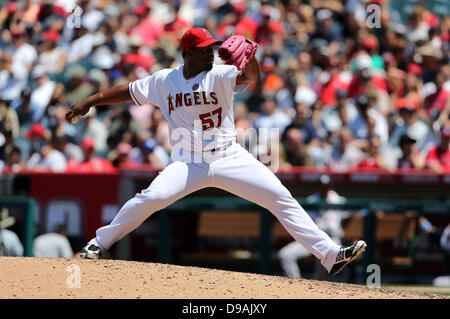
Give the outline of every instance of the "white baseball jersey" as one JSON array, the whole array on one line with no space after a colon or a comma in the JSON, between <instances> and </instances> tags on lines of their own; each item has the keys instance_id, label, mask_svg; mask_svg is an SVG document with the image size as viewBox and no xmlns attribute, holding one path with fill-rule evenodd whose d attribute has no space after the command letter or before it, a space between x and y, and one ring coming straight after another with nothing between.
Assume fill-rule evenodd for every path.
<instances>
[{"instance_id":1,"label":"white baseball jersey","mask_svg":"<svg viewBox=\"0 0 450 319\"><path fill-rule=\"evenodd\" d=\"M234 123L233 102L234 94L243 90L246 86L235 85L236 77L239 72L234 65L218 65L214 64L212 70L202 72L187 80L183 74L183 65L175 69L163 69L145 78L130 83L129 87L131 96L137 105L150 104L158 106L169 124L170 136L172 146L176 145L180 140L189 138L189 149L192 153L196 150L195 145L200 146L200 150L209 150L223 147L236 139L236 133Z\"/></svg>"}]
</instances>

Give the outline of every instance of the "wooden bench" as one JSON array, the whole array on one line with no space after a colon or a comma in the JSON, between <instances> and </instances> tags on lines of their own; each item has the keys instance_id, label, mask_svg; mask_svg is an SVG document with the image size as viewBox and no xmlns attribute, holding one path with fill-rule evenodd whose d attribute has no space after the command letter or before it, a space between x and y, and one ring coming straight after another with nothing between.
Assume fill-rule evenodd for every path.
<instances>
[{"instance_id":1,"label":"wooden bench","mask_svg":"<svg viewBox=\"0 0 450 319\"><path fill-rule=\"evenodd\" d=\"M376 228L375 237L378 242L387 241L392 241L394 245L399 242L403 243L403 245L406 251L406 254L402 256L392 256L386 257L382 255L383 249L379 249L379 260L381 263L386 262L390 263L395 266L404 267L410 267L413 263L413 245L416 227L416 217L406 213L385 213L380 211L376 213Z\"/></svg>"},{"instance_id":2,"label":"wooden bench","mask_svg":"<svg viewBox=\"0 0 450 319\"><path fill-rule=\"evenodd\" d=\"M256 260L257 256L238 250L230 252L231 247L224 244L214 247L208 244L224 241L228 239L245 242L244 246L251 242L254 248L259 245L260 229L260 211L214 211L206 210L200 212L198 221L197 234L200 240L199 251L181 254L182 259L211 260L226 260L239 259ZM380 211L376 213L376 223L375 238L378 246L385 241L402 241L406 243L407 254L403 256L385 256L377 248L378 262L391 264L395 266L412 266L412 246L415 233L416 219L404 213L384 213ZM355 214L344 223L344 235L342 239L343 243L350 242L363 238L364 220L360 214ZM288 242L294 239L274 216L271 230L272 240L281 240ZM275 251L271 259L277 259Z\"/></svg>"},{"instance_id":3,"label":"wooden bench","mask_svg":"<svg viewBox=\"0 0 450 319\"><path fill-rule=\"evenodd\" d=\"M254 254L249 255L246 251L238 249L232 249L237 245L232 245L241 241L247 244L250 242L254 243L258 241L260 230L260 212L254 211L212 211L206 210L200 212L198 216L197 235L199 239L198 251L194 252L182 253L180 257L185 262L212 262L220 264L234 260L245 260L256 261ZM234 241L231 245L229 241Z\"/></svg>"},{"instance_id":4,"label":"wooden bench","mask_svg":"<svg viewBox=\"0 0 450 319\"><path fill-rule=\"evenodd\" d=\"M364 230L363 222L363 218L364 217L359 214L355 214L349 218L345 223L344 230L344 234L342 240L344 242L346 241L353 242L362 238L363 238L363 228Z\"/></svg>"},{"instance_id":5,"label":"wooden bench","mask_svg":"<svg viewBox=\"0 0 450 319\"><path fill-rule=\"evenodd\" d=\"M293 240L293 238L286 230L279 221L275 219L274 224L273 222L271 232L272 238L277 239L284 240L289 239Z\"/></svg>"},{"instance_id":6,"label":"wooden bench","mask_svg":"<svg viewBox=\"0 0 450 319\"><path fill-rule=\"evenodd\" d=\"M199 237L232 237L236 238L239 237L258 238L260 230L260 213L252 211L202 211L199 216L199 220L197 233Z\"/></svg>"},{"instance_id":7,"label":"wooden bench","mask_svg":"<svg viewBox=\"0 0 450 319\"><path fill-rule=\"evenodd\" d=\"M383 256L381 249L377 249L379 262L391 264L395 266L412 266L413 259L412 256L413 242L415 234L416 224L416 219L413 215L405 213L398 213L394 212L386 213L378 211L375 218L376 222L375 231L375 238L378 245L386 241L390 241L394 242L401 241L406 245L407 254L404 256L391 256L389 257ZM343 241L351 242L363 238L364 221L362 216L359 214L354 214L347 222L344 228L344 232Z\"/></svg>"},{"instance_id":8,"label":"wooden bench","mask_svg":"<svg viewBox=\"0 0 450 319\"><path fill-rule=\"evenodd\" d=\"M258 254L261 225L261 215L260 211L214 211L207 210L199 212L197 231L197 235L199 238L199 248L197 252L183 253L181 257L184 260L199 260L203 261L210 260L234 260L232 259L248 260L254 262L258 259ZM274 216L271 231L272 240L274 239L287 240L292 238ZM245 250L225 251L234 248L226 245L226 240L234 240L237 242L242 242L244 247L250 246L252 253L250 254ZM275 252L272 259L277 259ZM221 242L225 244L218 245Z\"/></svg>"}]
</instances>

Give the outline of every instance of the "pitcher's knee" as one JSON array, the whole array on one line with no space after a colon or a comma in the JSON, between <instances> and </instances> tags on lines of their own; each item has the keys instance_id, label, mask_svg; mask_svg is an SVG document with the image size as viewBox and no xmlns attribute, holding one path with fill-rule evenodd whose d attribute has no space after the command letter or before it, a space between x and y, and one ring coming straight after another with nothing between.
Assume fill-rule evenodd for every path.
<instances>
[{"instance_id":1,"label":"pitcher's knee","mask_svg":"<svg viewBox=\"0 0 450 319\"><path fill-rule=\"evenodd\" d=\"M173 202L172 197L165 193L159 191L145 190L140 193L136 194L135 198L139 200L145 204L151 206L153 210L160 210L168 206Z\"/></svg>"}]
</instances>

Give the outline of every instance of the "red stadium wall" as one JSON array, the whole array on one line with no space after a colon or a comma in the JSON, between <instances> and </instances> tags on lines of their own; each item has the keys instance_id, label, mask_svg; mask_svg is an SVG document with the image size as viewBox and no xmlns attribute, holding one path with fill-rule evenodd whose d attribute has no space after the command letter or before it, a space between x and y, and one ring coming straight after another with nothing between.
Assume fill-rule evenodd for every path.
<instances>
[{"instance_id":1,"label":"red stadium wall","mask_svg":"<svg viewBox=\"0 0 450 319\"><path fill-rule=\"evenodd\" d=\"M106 205L119 205L119 199L118 193L120 173L108 174L76 174L54 173L27 173L30 179L29 197L36 199L40 208L41 217L45 222L48 205L53 201L59 200L78 203L81 208L82 217L82 227L83 235L87 238L92 238L95 234L96 229L102 225L102 212Z\"/></svg>"}]
</instances>

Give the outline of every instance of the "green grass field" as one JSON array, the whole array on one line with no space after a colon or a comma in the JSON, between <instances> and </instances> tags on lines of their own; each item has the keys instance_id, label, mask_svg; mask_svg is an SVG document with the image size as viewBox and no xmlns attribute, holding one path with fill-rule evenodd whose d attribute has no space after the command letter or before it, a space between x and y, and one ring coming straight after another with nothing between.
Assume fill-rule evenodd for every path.
<instances>
[{"instance_id":1,"label":"green grass field","mask_svg":"<svg viewBox=\"0 0 450 319\"><path fill-rule=\"evenodd\" d=\"M406 285L402 284L398 285L392 284L388 284L390 285L382 285L382 289L383 288L402 289L410 292L414 292L427 293L441 295L446 296L450 296L450 287L438 287L430 285Z\"/></svg>"}]
</instances>

